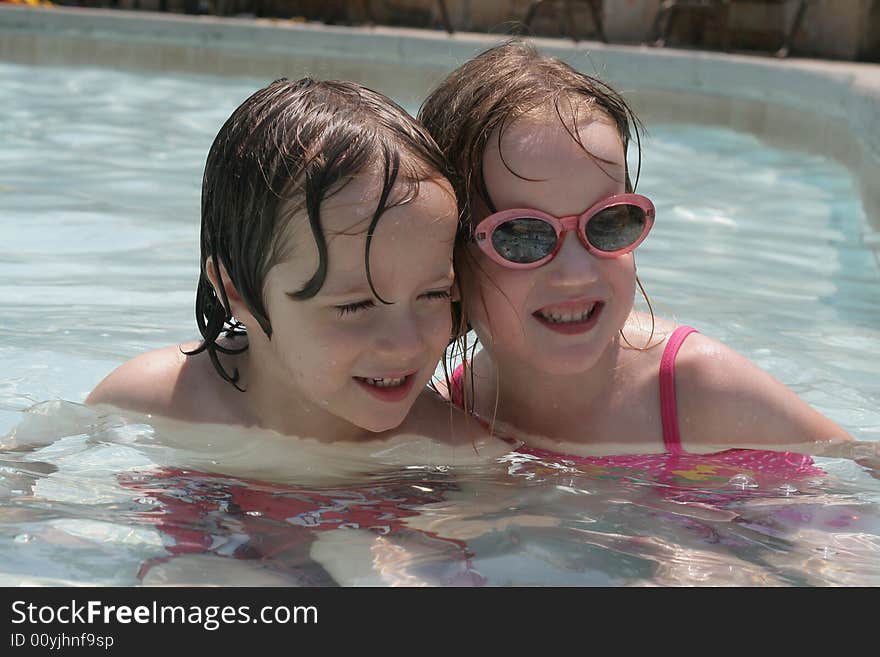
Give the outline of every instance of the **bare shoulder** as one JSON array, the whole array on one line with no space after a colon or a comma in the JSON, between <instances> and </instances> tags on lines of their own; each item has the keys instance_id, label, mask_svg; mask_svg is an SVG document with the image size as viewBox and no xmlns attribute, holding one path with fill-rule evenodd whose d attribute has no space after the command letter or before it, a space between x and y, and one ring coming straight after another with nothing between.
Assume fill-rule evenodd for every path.
<instances>
[{"instance_id":1,"label":"bare shoulder","mask_svg":"<svg viewBox=\"0 0 880 657\"><path fill-rule=\"evenodd\" d=\"M830 441L852 440L844 430L814 409L778 380L738 352L707 336L695 332L684 341L675 360L675 386L680 430L684 443L724 446L788 446Z\"/></svg>"},{"instance_id":2,"label":"bare shoulder","mask_svg":"<svg viewBox=\"0 0 880 657\"><path fill-rule=\"evenodd\" d=\"M623 332L630 344L638 348L655 347L664 342L677 326L676 322L641 312L633 311L628 318Z\"/></svg>"},{"instance_id":3,"label":"bare shoulder","mask_svg":"<svg viewBox=\"0 0 880 657\"><path fill-rule=\"evenodd\" d=\"M205 399L212 396L220 379L216 374L211 378L210 362L204 354L189 356L184 353L195 348L197 343L167 346L142 354L124 363L104 378L88 396L85 404L92 405L104 404L144 413L154 413L169 417L191 421L215 421L215 415L210 408L217 403L205 406Z\"/></svg>"}]
</instances>

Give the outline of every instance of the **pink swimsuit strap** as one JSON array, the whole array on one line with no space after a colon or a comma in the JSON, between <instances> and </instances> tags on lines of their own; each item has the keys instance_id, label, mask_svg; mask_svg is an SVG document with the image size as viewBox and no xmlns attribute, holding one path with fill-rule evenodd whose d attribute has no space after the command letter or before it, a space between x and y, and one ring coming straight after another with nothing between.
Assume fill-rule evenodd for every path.
<instances>
[{"instance_id":1,"label":"pink swimsuit strap","mask_svg":"<svg viewBox=\"0 0 880 657\"><path fill-rule=\"evenodd\" d=\"M450 399L454 405L464 410L464 363L460 363L454 370L450 378Z\"/></svg>"},{"instance_id":2,"label":"pink swimsuit strap","mask_svg":"<svg viewBox=\"0 0 880 657\"><path fill-rule=\"evenodd\" d=\"M681 443L677 411L674 374L675 370L675 359L682 344L689 334L697 332L694 328L687 326L680 326L673 331L668 340L661 359L659 378L662 427L664 444L668 453L683 454ZM457 406L463 408L464 386L464 367L460 364L454 371L450 380L450 399Z\"/></svg>"},{"instance_id":3,"label":"pink swimsuit strap","mask_svg":"<svg viewBox=\"0 0 880 657\"><path fill-rule=\"evenodd\" d=\"M697 331L691 326L678 326L670 336L662 354L659 373L660 397L663 438L667 452L674 454L683 454L679 429L675 384L675 362L679 349L688 335Z\"/></svg>"}]
</instances>

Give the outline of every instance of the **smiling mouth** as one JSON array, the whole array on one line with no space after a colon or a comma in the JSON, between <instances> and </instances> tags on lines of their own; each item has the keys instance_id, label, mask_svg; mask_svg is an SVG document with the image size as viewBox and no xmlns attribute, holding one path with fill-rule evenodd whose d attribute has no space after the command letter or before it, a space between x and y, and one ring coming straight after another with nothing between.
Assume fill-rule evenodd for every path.
<instances>
[{"instance_id":1,"label":"smiling mouth","mask_svg":"<svg viewBox=\"0 0 880 657\"><path fill-rule=\"evenodd\" d=\"M355 379L365 384L374 386L378 388L395 388L404 384L409 376L405 376L397 378L371 378L357 377L356 375Z\"/></svg>"},{"instance_id":2,"label":"smiling mouth","mask_svg":"<svg viewBox=\"0 0 880 657\"><path fill-rule=\"evenodd\" d=\"M581 323L589 321L604 304L599 301L595 301L585 307L576 310L572 309L561 309L547 308L536 311L533 315L544 322L555 325Z\"/></svg>"},{"instance_id":3,"label":"smiling mouth","mask_svg":"<svg viewBox=\"0 0 880 657\"><path fill-rule=\"evenodd\" d=\"M364 377L354 376L353 378L361 387L361 388L380 401L393 403L401 401L407 398L413 388L417 372L412 372L401 376L379 377Z\"/></svg>"},{"instance_id":4,"label":"smiling mouth","mask_svg":"<svg viewBox=\"0 0 880 657\"><path fill-rule=\"evenodd\" d=\"M565 335L574 335L588 332L595 326L605 305L604 301L587 301L578 303L570 303L553 306L547 306L533 313L533 317L546 328L557 333Z\"/></svg>"}]
</instances>

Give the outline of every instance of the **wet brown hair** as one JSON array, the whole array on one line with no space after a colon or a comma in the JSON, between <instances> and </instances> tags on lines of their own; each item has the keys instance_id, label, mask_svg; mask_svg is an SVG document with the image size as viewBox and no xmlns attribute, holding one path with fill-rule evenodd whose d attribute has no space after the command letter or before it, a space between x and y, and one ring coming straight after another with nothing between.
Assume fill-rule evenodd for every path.
<instances>
[{"instance_id":1,"label":"wet brown hair","mask_svg":"<svg viewBox=\"0 0 880 657\"><path fill-rule=\"evenodd\" d=\"M635 137L640 158L640 122L621 95L601 80L580 72L560 60L542 55L530 44L514 39L484 51L455 70L432 91L421 107L418 118L439 145L452 171L448 174L456 192L460 211L460 231L469 237L473 228L472 202L479 198L492 213L496 209L486 187L482 169L483 155L491 135L496 129L499 147L505 129L519 117L544 107L552 107L572 138L592 157L580 140L576 127L578 111L582 109L606 115L616 125L626 156L631 137ZM636 184L632 183L626 161L626 192L633 192L638 181L640 163L636 172ZM566 110L571 113L572 126L563 114Z\"/></svg>"},{"instance_id":2,"label":"wet brown hair","mask_svg":"<svg viewBox=\"0 0 880 657\"><path fill-rule=\"evenodd\" d=\"M615 125L623 145L626 192L634 192L640 172L642 125L624 98L603 81L583 73L558 59L542 55L531 45L519 39L513 39L482 52L455 70L432 91L421 107L418 118L439 145L451 169L447 174L455 189L460 211L456 247L456 265L466 253L462 248L472 237L475 225L483 217L475 216L474 202L479 201L491 212L497 211L483 176L483 156L490 138L496 133L499 151L504 130L520 117L543 108L553 111L572 138L596 162L607 162L589 152L582 142L577 129L579 113L605 115ZM467 364L464 334L469 327L462 309L458 310L458 353ZM631 179L626 157L630 142L634 137L638 151L635 184ZM636 281L651 310L653 339L653 309L637 276Z\"/></svg>"},{"instance_id":3,"label":"wet brown hair","mask_svg":"<svg viewBox=\"0 0 880 657\"><path fill-rule=\"evenodd\" d=\"M237 387L239 372L225 370L217 355L241 353L248 345L232 348L216 344L220 336L246 335L246 328L233 317L221 280L217 291L207 277L206 262L210 258L224 266L232 283L265 334L271 339L272 327L263 300L264 280L271 268L291 255L294 246L287 237L291 217L304 209L319 255L319 266L310 280L291 297L302 301L319 293L328 272L328 253L319 210L323 201L359 173L378 167L384 182L366 234L365 269L372 292L385 303L373 287L370 271L370 245L377 223L387 208L407 202L416 192L419 180L442 176L445 167L441 152L429 134L402 108L382 94L352 82L303 79L295 81L280 79L251 95L233 113L218 132L209 152L203 177L201 221L201 267L196 299L196 320L203 342L189 356L206 351L220 376ZM404 198L391 202L389 196L396 183L408 183Z\"/></svg>"}]
</instances>

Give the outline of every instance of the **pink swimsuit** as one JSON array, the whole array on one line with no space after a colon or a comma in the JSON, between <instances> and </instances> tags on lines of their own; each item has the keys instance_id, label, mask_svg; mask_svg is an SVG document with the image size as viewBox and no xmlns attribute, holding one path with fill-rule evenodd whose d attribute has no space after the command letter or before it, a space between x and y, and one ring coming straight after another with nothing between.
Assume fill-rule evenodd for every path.
<instances>
[{"instance_id":1,"label":"pink swimsuit","mask_svg":"<svg viewBox=\"0 0 880 657\"><path fill-rule=\"evenodd\" d=\"M811 456L796 453L763 450L731 449L711 454L689 454L681 447L674 381L675 358L684 340L697 329L687 326L680 326L670 335L661 358L659 375L662 428L666 452L662 454L633 454L598 457L586 457L562 454L547 450L525 446L518 448L516 452L545 460L569 462L596 475L612 478L649 476L654 479L668 483L726 483L736 475L745 475L787 479L826 474L813 465ZM451 378L451 396L454 404L463 408L463 365L458 365Z\"/></svg>"}]
</instances>

